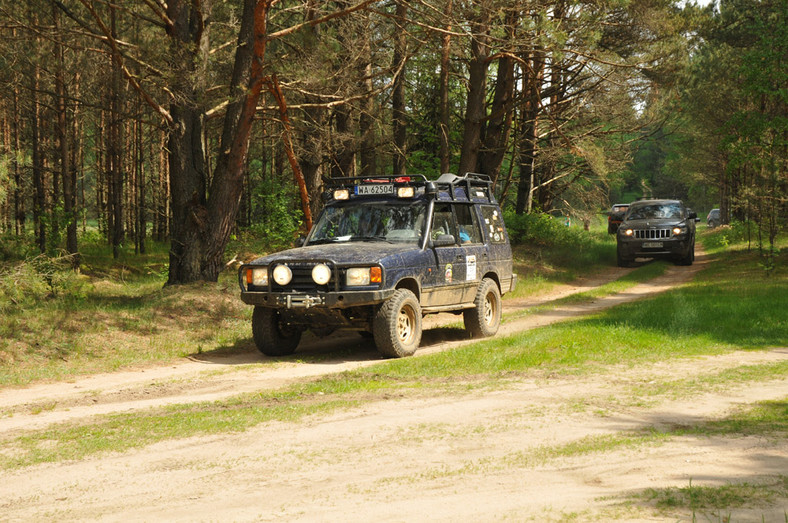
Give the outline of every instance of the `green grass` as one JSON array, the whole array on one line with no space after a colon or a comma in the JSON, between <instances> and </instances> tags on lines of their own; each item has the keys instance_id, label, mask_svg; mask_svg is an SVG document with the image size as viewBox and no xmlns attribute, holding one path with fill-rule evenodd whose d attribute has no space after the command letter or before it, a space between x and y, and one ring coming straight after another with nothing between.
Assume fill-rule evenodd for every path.
<instances>
[{"instance_id":1,"label":"green grass","mask_svg":"<svg viewBox=\"0 0 788 523\"><path fill-rule=\"evenodd\" d=\"M389 363L377 368L377 372L409 377L453 378L468 375L500 375L544 368L566 372L588 371L596 367L622 363L632 365L640 363L703 355L711 355L739 349L761 349L784 345L788 339L788 278L777 278L765 276L753 269L754 260L750 254L742 253L723 266L713 265L694 281L677 289L643 300L619 306L586 319L554 325L505 337L498 337L448 352L439 353L416 359Z\"/></svg>"},{"instance_id":2,"label":"green grass","mask_svg":"<svg viewBox=\"0 0 788 523\"><path fill-rule=\"evenodd\" d=\"M576 293L554 301L551 305L545 308L551 308L558 305L570 303L580 303L622 292L642 283L649 281L664 274L669 266L668 263L661 261L654 261L642 265L621 277L615 280L599 286L589 291Z\"/></svg>"},{"instance_id":3,"label":"green grass","mask_svg":"<svg viewBox=\"0 0 788 523\"><path fill-rule=\"evenodd\" d=\"M37 257L0 263L0 385L21 385L44 380L60 380L79 375L111 371L136 365L168 361L203 352L249 350L253 347L249 339L251 309L239 301L235 274L224 274L217 284L196 284L165 288L167 245L149 243L150 253L142 255L124 252L115 261L105 246L87 242L82 244L82 262L80 275L69 271L56 259Z\"/></svg>"},{"instance_id":4,"label":"green grass","mask_svg":"<svg viewBox=\"0 0 788 523\"><path fill-rule=\"evenodd\" d=\"M511 380L529 376L599 372L651 362L723 353L744 348L754 350L784 345L788 318L788 279L764 281L752 273L752 256L741 252L722 270L714 266L700 274L696 281L669 292L584 319L466 345L453 350L418 357L387 361L364 369L328 376L270 393L246 395L230 401L170 407L143 413L112 415L84 425L65 425L2 442L4 447L16 449L15 458L0 457L3 467L15 467L45 461L76 459L98 452L121 451L162 440L202 434L241 431L265 421L296 421L305 416L354 407L362 402L410 394L436 395L486 387L503 387ZM698 430L700 435L740 433L747 430L786 432L786 403L776 402L743 416L733 416L723 424L676 428L673 435ZM767 368L747 368L730 371L722 382L740 383L778 375L786 367L781 363ZM621 445L616 442L586 442L588 448ZM686 387L702 388L703 377L699 382ZM581 451L568 449L561 452L576 453ZM761 326L754 333L751 325Z\"/></svg>"},{"instance_id":5,"label":"green grass","mask_svg":"<svg viewBox=\"0 0 788 523\"><path fill-rule=\"evenodd\" d=\"M785 254L772 272L760 271L756 253L724 250L693 282L651 298L624 305L588 318L489 340L422 357L388 361L368 368L329 376L270 393L246 395L229 401L169 407L140 413L106 416L78 424L65 424L1 441L3 447L14 451L0 454L0 466L7 468L52 461L80 459L98 453L123 451L164 440L205 434L241 431L268 421L292 422L392 396L452 393L484 387L501 387L522 377L599 372L658 361L784 346L788 337L788 281ZM0 384L16 384L106 370L204 352L252 350L249 334L249 309L238 301L233 274L216 283L162 289L163 277L150 261L131 266L128 261L116 262L97 254L95 260L85 255L86 272L103 275L89 277L81 295L50 295L34 303L21 301L0 318ZM715 425L677 428L672 434L728 434L751 430L780 434L785 432L785 401ZM576 443L569 447L544 449L544 455L554 456L596 452L655 437L646 433ZM655 263L642 266L625 278L583 298L617 292L662 273L667 265ZM726 383L740 383L778 375L785 368L781 364L731 371L718 379ZM680 385L698 391L711 376Z\"/></svg>"},{"instance_id":6,"label":"green grass","mask_svg":"<svg viewBox=\"0 0 788 523\"><path fill-rule=\"evenodd\" d=\"M737 367L703 375L694 375L683 379L662 381L650 380L646 383L634 384L631 389L631 398L616 397L615 402L620 405L636 404L641 406L649 404L650 400L669 399L678 399L705 392L715 391L713 392L723 391L733 385L750 382L763 382L776 379L780 379L788 375L788 361L780 361L778 362L739 366Z\"/></svg>"},{"instance_id":7,"label":"green grass","mask_svg":"<svg viewBox=\"0 0 788 523\"><path fill-rule=\"evenodd\" d=\"M786 399L761 402L752 408L741 409L722 420L702 424L690 427L676 427L672 432L679 434L702 435L706 436L713 435L725 436L733 434L745 436L757 436L761 437L774 436L780 438L788 437L788 396Z\"/></svg>"},{"instance_id":8,"label":"green grass","mask_svg":"<svg viewBox=\"0 0 788 523\"><path fill-rule=\"evenodd\" d=\"M788 476L782 476L756 484L748 482L730 483L720 486L703 486L693 485L691 480L687 487L674 487L658 489L649 489L637 498L656 503L658 509L682 509L695 512L708 509L720 510L724 513L736 508L765 506L773 503L778 499L788 498Z\"/></svg>"},{"instance_id":9,"label":"green grass","mask_svg":"<svg viewBox=\"0 0 788 523\"><path fill-rule=\"evenodd\" d=\"M32 432L3 442L4 448L13 449L12 457L6 453L0 456L0 468L17 468L39 463L79 460L92 455L126 451L160 441L206 434L241 432L252 426L269 421L297 421L307 415L331 412L340 407L347 408L353 404L344 399L332 399L322 402L285 401L287 394L264 397L251 397L213 404L196 404L159 409L137 414L121 414L98 417L96 421L86 424L60 424L46 430Z\"/></svg>"},{"instance_id":10,"label":"green grass","mask_svg":"<svg viewBox=\"0 0 788 523\"><path fill-rule=\"evenodd\" d=\"M197 284L165 288L169 245L148 241L146 254L134 254L133 248L123 247L117 260L94 228L80 238L81 274L72 273L66 260L36 255L34 246L16 237L4 238L0 252L0 386L18 386L40 381L69 379L78 376L170 361L202 353L235 353L255 350L250 337L251 308L239 301L235 271L223 272L218 284ZM614 247L607 236L597 232L568 231L563 229L547 230L551 243L567 251L570 241L579 241L585 254L581 258L554 253L548 248L523 247L514 249L522 280L517 291L525 294L539 292L576 276L581 266L586 271L600 270L610 263ZM253 258L263 244L245 244L235 239L229 250L245 259Z\"/></svg>"}]
</instances>

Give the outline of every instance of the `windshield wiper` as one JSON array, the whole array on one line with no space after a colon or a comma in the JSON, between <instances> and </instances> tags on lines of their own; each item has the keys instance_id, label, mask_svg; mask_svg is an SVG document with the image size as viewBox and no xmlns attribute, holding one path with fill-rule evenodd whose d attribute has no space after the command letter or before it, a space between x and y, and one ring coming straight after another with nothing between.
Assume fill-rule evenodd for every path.
<instances>
[{"instance_id":1,"label":"windshield wiper","mask_svg":"<svg viewBox=\"0 0 788 523\"><path fill-rule=\"evenodd\" d=\"M352 236L350 241L384 241L390 243L394 243L389 240L384 236Z\"/></svg>"},{"instance_id":2,"label":"windshield wiper","mask_svg":"<svg viewBox=\"0 0 788 523\"><path fill-rule=\"evenodd\" d=\"M311 240L308 245L315 245L329 243L335 243L341 241L343 241L336 237L332 237L334 238L322 238Z\"/></svg>"}]
</instances>

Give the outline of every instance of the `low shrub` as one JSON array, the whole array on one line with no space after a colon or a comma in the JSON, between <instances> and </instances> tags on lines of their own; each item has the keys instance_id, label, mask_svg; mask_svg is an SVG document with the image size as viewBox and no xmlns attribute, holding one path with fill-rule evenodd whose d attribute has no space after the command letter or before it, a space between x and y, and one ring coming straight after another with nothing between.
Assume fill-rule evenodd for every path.
<instances>
[{"instance_id":1,"label":"low shrub","mask_svg":"<svg viewBox=\"0 0 788 523\"><path fill-rule=\"evenodd\" d=\"M544 257L559 265L576 269L600 264L605 265L615 263L615 244L613 236L607 234L605 229L594 229L587 231L579 227L570 227L562 220L540 213L518 215L506 210L505 217L511 243L515 246L524 246L530 249L538 249L544 253Z\"/></svg>"},{"instance_id":2,"label":"low shrub","mask_svg":"<svg viewBox=\"0 0 788 523\"><path fill-rule=\"evenodd\" d=\"M61 296L71 300L86 298L88 282L73 270L70 256L49 257L42 254L26 260L10 263L0 267L0 312L6 313L14 309L23 308L34 305L44 299Z\"/></svg>"}]
</instances>

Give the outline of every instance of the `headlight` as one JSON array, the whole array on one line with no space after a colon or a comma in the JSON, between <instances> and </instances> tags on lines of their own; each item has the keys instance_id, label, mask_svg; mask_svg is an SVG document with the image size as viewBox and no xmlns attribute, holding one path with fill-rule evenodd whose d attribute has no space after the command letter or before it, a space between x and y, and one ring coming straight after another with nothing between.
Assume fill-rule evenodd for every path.
<instances>
[{"instance_id":1,"label":"headlight","mask_svg":"<svg viewBox=\"0 0 788 523\"><path fill-rule=\"evenodd\" d=\"M630 228L626 228L628 229L623 229L623 234L627 236L633 236L634 232L634 230Z\"/></svg>"},{"instance_id":2,"label":"headlight","mask_svg":"<svg viewBox=\"0 0 788 523\"><path fill-rule=\"evenodd\" d=\"M674 227L672 230L673 235L676 236L677 236L683 233L684 232L683 228L679 227Z\"/></svg>"},{"instance_id":3,"label":"headlight","mask_svg":"<svg viewBox=\"0 0 788 523\"><path fill-rule=\"evenodd\" d=\"M273 273L273 279L278 285L283 286L289 284L292 279L292 271L288 266L284 265L279 265L274 268Z\"/></svg>"},{"instance_id":4,"label":"headlight","mask_svg":"<svg viewBox=\"0 0 788 523\"><path fill-rule=\"evenodd\" d=\"M246 280L247 284L259 287L263 287L268 285L268 274L267 267L257 267L253 268L246 268Z\"/></svg>"},{"instance_id":5,"label":"headlight","mask_svg":"<svg viewBox=\"0 0 788 523\"><path fill-rule=\"evenodd\" d=\"M370 268L348 268L346 276L346 282L347 286L365 286L370 284Z\"/></svg>"},{"instance_id":6,"label":"headlight","mask_svg":"<svg viewBox=\"0 0 788 523\"><path fill-rule=\"evenodd\" d=\"M331 277L331 269L327 265L323 264L318 264L313 268L312 273L312 277L313 281L319 285L324 285L328 283Z\"/></svg>"},{"instance_id":7,"label":"headlight","mask_svg":"<svg viewBox=\"0 0 788 523\"><path fill-rule=\"evenodd\" d=\"M346 286L366 286L372 284L378 284L382 282L382 268L375 266L371 267L356 267L348 269L346 275Z\"/></svg>"}]
</instances>

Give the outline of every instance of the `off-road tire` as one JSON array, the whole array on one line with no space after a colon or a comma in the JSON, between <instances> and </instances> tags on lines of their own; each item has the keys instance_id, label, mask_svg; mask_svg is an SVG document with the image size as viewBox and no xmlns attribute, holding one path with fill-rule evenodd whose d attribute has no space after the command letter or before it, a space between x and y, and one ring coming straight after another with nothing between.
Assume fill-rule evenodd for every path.
<instances>
[{"instance_id":1,"label":"off-road tire","mask_svg":"<svg viewBox=\"0 0 788 523\"><path fill-rule=\"evenodd\" d=\"M694 242L688 251L687 255L677 260L677 264L687 266L692 266L695 258L695 247Z\"/></svg>"},{"instance_id":2,"label":"off-road tire","mask_svg":"<svg viewBox=\"0 0 788 523\"><path fill-rule=\"evenodd\" d=\"M377 349L381 354L391 357L405 357L413 355L419 346L422 334L422 317L421 308L417 298L412 292L406 289L397 289L391 298L381 305L373 320L373 335Z\"/></svg>"},{"instance_id":3,"label":"off-road tire","mask_svg":"<svg viewBox=\"0 0 788 523\"><path fill-rule=\"evenodd\" d=\"M621 250L617 248L617 266L620 267L628 267L632 261L622 255L620 251Z\"/></svg>"},{"instance_id":4,"label":"off-road tire","mask_svg":"<svg viewBox=\"0 0 788 523\"><path fill-rule=\"evenodd\" d=\"M492 337L497 332L501 322L502 304L500 291L495 281L486 277L481 282L477 290L474 302L475 307L471 309L467 309L463 311L463 316L465 328L472 338Z\"/></svg>"},{"instance_id":5,"label":"off-road tire","mask_svg":"<svg viewBox=\"0 0 788 523\"><path fill-rule=\"evenodd\" d=\"M302 331L296 328L282 323L279 310L260 306L254 308L252 322L253 339L259 351L268 356L282 356L289 355L294 353L300 341Z\"/></svg>"}]
</instances>

